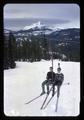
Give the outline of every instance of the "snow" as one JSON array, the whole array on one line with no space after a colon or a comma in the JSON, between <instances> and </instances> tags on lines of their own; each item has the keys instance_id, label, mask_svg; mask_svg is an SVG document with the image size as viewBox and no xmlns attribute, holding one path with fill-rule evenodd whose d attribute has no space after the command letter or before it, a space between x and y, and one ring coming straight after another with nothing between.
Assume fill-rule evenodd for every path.
<instances>
[{"instance_id":1,"label":"snow","mask_svg":"<svg viewBox=\"0 0 84 120\"><path fill-rule=\"evenodd\" d=\"M44 31L40 31L42 30L38 31L33 31L32 33L33 35L37 35L44 34ZM52 33L53 32L49 30L45 30L45 34L47 35Z\"/></svg>"},{"instance_id":2,"label":"snow","mask_svg":"<svg viewBox=\"0 0 84 120\"><path fill-rule=\"evenodd\" d=\"M26 26L25 26L23 30L28 30L32 28L36 28L35 27L41 28L42 26L39 20L37 23L34 23L30 25Z\"/></svg>"},{"instance_id":3,"label":"snow","mask_svg":"<svg viewBox=\"0 0 84 120\"><path fill-rule=\"evenodd\" d=\"M59 111L55 112L56 98L56 94L49 104L46 109L42 110L40 110L40 108L46 95L41 96L41 97L29 104L24 104L33 98L37 96L41 93L41 83L45 80L46 76L47 71L48 73L49 68L51 65L51 61L47 61L43 60L40 62L32 62L34 63L26 62L16 62L16 68L14 69L4 70L4 111L5 115L10 116L75 116L79 115L80 111L80 71L80 63L78 62L65 62L56 60L52 61L54 62L54 71L57 72L56 70L58 66L58 62L60 62L62 70L62 72L64 75L64 83L70 82L70 85L62 85L61 88L58 106L58 110ZM50 98L51 94L50 94L48 99Z\"/></svg>"},{"instance_id":4,"label":"snow","mask_svg":"<svg viewBox=\"0 0 84 120\"><path fill-rule=\"evenodd\" d=\"M30 25L28 25L24 27L23 30L29 30L29 29L34 29L36 26L37 28L41 29L42 27L45 27L45 28L51 29L52 31L46 31L46 34L50 34L51 32L54 32L54 31L60 31L61 29L60 28L57 28L57 26L56 25L46 25L41 23L40 21L37 22ZM63 28L62 29L63 29Z\"/></svg>"}]
</instances>

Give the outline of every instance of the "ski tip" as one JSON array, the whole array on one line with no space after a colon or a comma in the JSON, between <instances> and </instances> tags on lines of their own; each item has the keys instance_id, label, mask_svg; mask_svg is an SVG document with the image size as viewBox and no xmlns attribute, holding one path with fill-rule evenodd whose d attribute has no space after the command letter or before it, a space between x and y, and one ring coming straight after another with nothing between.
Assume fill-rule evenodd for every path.
<instances>
[{"instance_id":1,"label":"ski tip","mask_svg":"<svg viewBox=\"0 0 84 120\"><path fill-rule=\"evenodd\" d=\"M67 84L70 85L70 83Z\"/></svg>"},{"instance_id":2,"label":"ski tip","mask_svg":"<svg viewBox=\"0 0 84 120\"><path fill-rule=\"evenodd\" d=\"M56 107L55 112L57 112L57 108Z\"/></svg>"},{"instance_id":3,"label":"ski tip","mask_svg":"<svg viewBox=\"0 0 84 120\"><path fill-rule=\"evenodd\" d=\"M57 110L54 111L57 112Z\"/></svg>"},{"instance_id":4,"label":"ski tip","mask_svg":"<svg viewBox=\"0 0 84 120\"><path fill-rule=\"evenodd\" d=\"M26 103L24 104L29 104L27 103Z\"/></svg>"}]
</instances>

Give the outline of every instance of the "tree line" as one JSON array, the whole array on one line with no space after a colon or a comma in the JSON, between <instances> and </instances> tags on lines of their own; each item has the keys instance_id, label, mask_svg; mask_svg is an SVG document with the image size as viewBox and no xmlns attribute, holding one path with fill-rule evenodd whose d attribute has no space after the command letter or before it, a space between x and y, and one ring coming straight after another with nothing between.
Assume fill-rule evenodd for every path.
<instances>
[{"instance_id":1,"label":"tree line","mask_svg":"<svg viewBox=\"0 0 84 120\"><path fill-rule=\"evenodd\" d=\"M15 61L26 61L30 62L39 61L42 59L49 60L51 59L51 54L52 56L51 52L53 52L53 59L57 59L67 61L79 61L79 56L78 52L80 51L75 51L74 53L74 48L70 48L72 49L68 51L70 52L67 52L68 48L56 46L56 44L48 39L44 37L36 37L32 36L31 39L27 38L25 40L25 37L22 37L22 39L17 39L19 40L16 39L12 32L11 31L8 35L4 34L4 69L13 68L15 68L16 64L15 65Z\"/></svg>"}]
</instances>

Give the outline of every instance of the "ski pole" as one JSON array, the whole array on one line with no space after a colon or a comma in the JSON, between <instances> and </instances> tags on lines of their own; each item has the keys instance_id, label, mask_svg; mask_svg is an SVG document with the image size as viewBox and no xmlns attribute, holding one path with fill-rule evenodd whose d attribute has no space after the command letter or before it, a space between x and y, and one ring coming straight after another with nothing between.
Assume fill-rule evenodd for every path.
<instances>
[{"instance_id":1,"label":"ski pole","mask_svg":"<svg viewBox=\"0 0 84 120\"><path fill-rule=\"evenodd\" d=\"M56 107L55 112L57 112L58 104L58 98L60 97L57 97Z\"/></svg>"},{"instance_id":2,"label":"ski pole","mask_svg":"<svg viewBox=\"0 0 84 120\"><path fill-rule=\"evenodd\" d=\"M63 83L63 85L70 85L70 83L68 81L67 83Z\"/></svg>"}]
</instances>

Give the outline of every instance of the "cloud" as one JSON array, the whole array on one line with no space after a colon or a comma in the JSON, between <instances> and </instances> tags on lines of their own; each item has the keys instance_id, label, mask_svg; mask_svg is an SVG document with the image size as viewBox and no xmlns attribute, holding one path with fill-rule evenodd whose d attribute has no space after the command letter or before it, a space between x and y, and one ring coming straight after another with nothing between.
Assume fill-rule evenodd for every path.
<instances>
[{"instance_id":1,"label":"cloud","mask_svg":"<svg viewBox=\"0 0 84 120\"><path fill-rule=\"evenodd\" d=\"M40 20L44 23L46 24L50 23L48 24L53 24L57 25L58 24L60 25L65 24L63 25L67 24L69 26L80 26L80 9L78 5L76 4L6 4L4 7L4 22L5 26L7 26L15 28L14 26L19 26L16 28L23 27L28 24L33 24L31 23L36 22ZM21 22L22 21L24 22Z\"/></svg>"},{"instance_id":2,"label":"cloud","mask_svg":"<svg viewBox=\"0 0 84 120\"><path fill-rule=\"evenodd\" d=\"M55 18L68 19L66 18L70 19L74 19L79 18L79 12L80 10L77 4L6 4L4 7L4 18L50 18L57 19Z\"/></svg>"}]
</instances>

